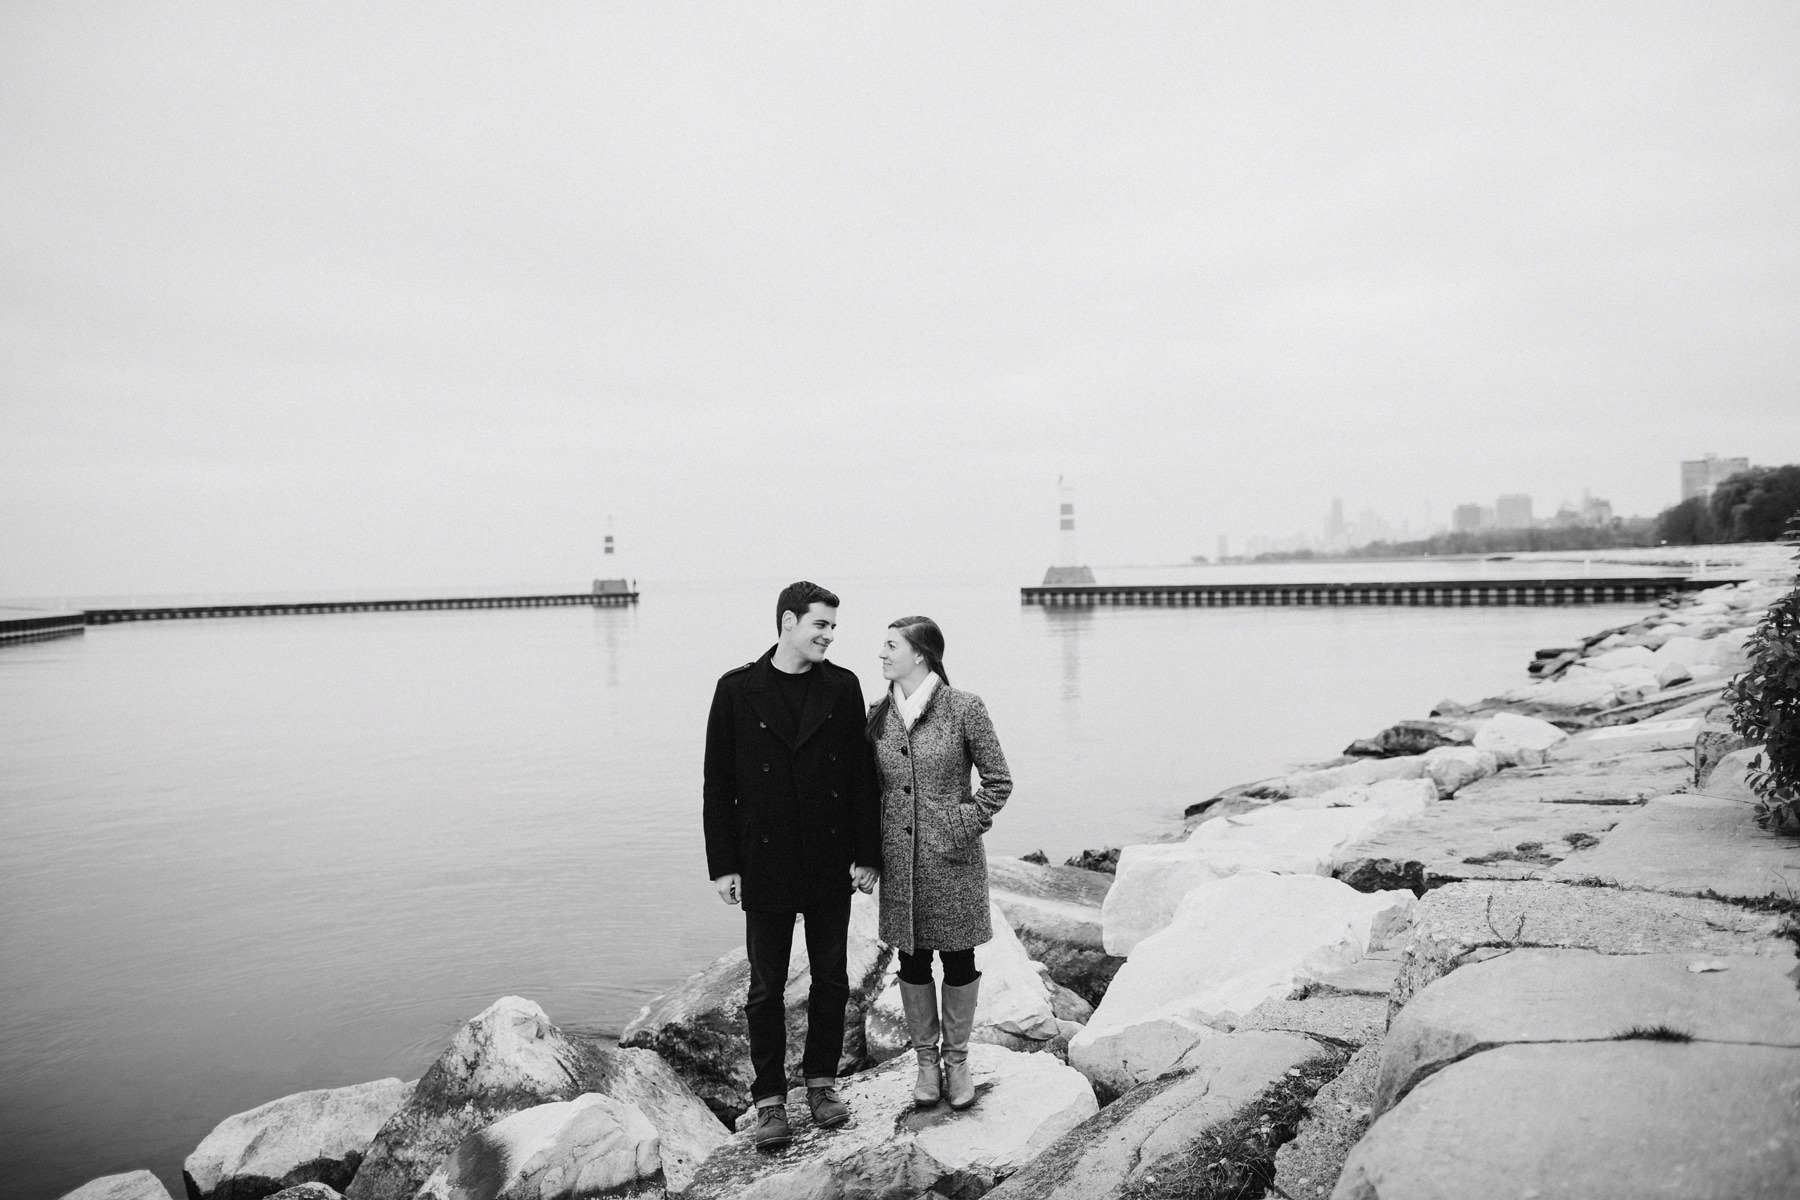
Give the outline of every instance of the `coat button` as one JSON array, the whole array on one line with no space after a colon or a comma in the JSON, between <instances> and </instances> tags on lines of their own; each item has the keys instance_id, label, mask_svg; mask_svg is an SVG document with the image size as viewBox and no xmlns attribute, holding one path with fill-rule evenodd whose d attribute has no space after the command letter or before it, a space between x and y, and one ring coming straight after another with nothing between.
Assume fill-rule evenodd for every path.
<instances>
[{"instance_id":1,"label":"coat button","mask_svg":"<svg viewBox=\"0 0 1800 1200\"><path fill-rule=\"evenodd\" d=\"M837 831L835 827L828 827L828 834L836 835Z\"/></svg>"},{"instance_id":2,"label":"coat button","mask_svg":"<svg viewBox=\"0 0 1800 1200\"><path fill-rule=\"evenodd\" d=\"M832 790L831 795L833 799L839 798L840 794L838 790ZM831 831L835 833L835 830Z\"/></svg>"},{"instance_id":3,"label":"coat button","mask_svg":"<svg viewBox=\"0 0 1800 1200\"><path fill-rule=\"evenodd\" d=\"M772 769L769 763L765 762L762 766L762 770L765 772L768 772Z\"/></svg>"},{"instance_id":4,"label":"coat button","mask_svg":"<svg viewBox=\"0 0 1800 1200\"><path fill-rule=\"evenodd\" d=\"M900 754L904 756L908 755L909 752L907 747L903 745L899 750Z\"/></svg>"},{"instance_id":5,"label":"coat button","mask_svg":"<svg viewBox=\"0 0 1800 1200\"><path fill-rule=\"evenodd\" d=\"M902 789L904 793L910 795L912 790L910 785L903 785ZM766 763L765 765L765 771L767 768Z\"/></svg>"},{"instance_id":6,"label":"coat button","mask_svg":"<svg viewBox=\"0 0 1800 1200\"><path fill-rule=\"evenodd\" d=\"M829 755L829 760L833 762L837 761L837 756L834 752Z\"/></svg>"},{"instance_id":7,"label":"coat button","mask_svg":"<svg viewBox=\"0 0 1800 1200\"><path fill-rule=\"evenodd\" d=\"M904 832L910 835L913 832L912 827L904 827L903 833Z\"/></svg>"},{"instance_id":8,"label":"coat button","mask_svg":"<svg viewBox=\"0 0 1800 1200\"><path fill-rule=\"evenodd\" d=\"M768 844L770 840L769 835L765 834L761 836L761 842L764 844Z\"/></svg>"}]
</instances>

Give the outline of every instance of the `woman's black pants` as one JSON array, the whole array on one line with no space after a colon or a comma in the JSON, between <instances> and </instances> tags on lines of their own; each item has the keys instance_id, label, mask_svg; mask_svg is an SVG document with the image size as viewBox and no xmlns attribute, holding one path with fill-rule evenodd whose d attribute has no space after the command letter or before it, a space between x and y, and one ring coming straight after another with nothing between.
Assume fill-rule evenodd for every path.
<instances>
[{"instance_id":1,"label":"woman's black pants","mask_svg":"<svg viewBox=\"0 0 1800 1200\"><path fill-rule=\"evenodd\" d=\"M754 1077L751 1089L753 1101L785 1096L788 1084L785 1067L786 1035L784 993L789 970L796 915L802 918L811 976L802 1075L807 1079L836 1078L842 1053L845 1009L849 994L847 975L847 935L850 913L850 894L799 912L746 911L746 949L751 972L745 1007Z\"/></svg>"},{"instance_id":2,"label":"woman's black pants","mask_svg":"<svg viewBox=\"0 0 1800 1200\"><path fill-rule=\"evenodd\" d=\"M936 951L942 959L944 983L948 986L964 986L975 981L979 974L975 965L975 950L971 949ZM931 957L934 951L930 949L920 949L913 952L899 950L899 978L903 983L930 985L933 981Z\"/></svg>"}]
</instances>

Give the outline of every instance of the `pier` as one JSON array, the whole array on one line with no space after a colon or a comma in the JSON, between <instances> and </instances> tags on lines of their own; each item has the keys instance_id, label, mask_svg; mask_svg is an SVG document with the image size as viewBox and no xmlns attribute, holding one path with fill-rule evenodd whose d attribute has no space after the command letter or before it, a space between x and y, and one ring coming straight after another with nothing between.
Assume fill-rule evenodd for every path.
<instances>
[{"instance_id":1,"label":"pier","mask_svg":"<svg viewBox=\"0 0 1800 1200\"><path fill-rule=\"evenodd\" d=\"M636 591L600 591L568 594L380 600L323 601L102 609L84 610L86 624L101 625L135 621L407 611L568 606L622 607L636 604L639 595Z\"/></svg>"},{"instance_id":2,"label":"pier","mask_svg":"<svg viewBox=\"0 0 1800 1200\"><path fill-rule=\"evenodd\" d=\"M1667 596L1737 582L1731 578L1651 577L1609 577L1486 579L1363 582L1191 583L1127 585L1041 586L1020 588L1022 605L1051 607L1107 606L1218 607L1257 606L1537 606L1656 602Z\"/></svg>"},{"instance_id":3,"label":"pier","mask_svg":"<svg viewBox=\"0 0 1800 1200\"><path fill-rule=\"evenodd\" d=\"M0 645L28 642L81 634L87 622L85 612L54 612L22 608L0 607Z\"/></svg>"}]
</instances>

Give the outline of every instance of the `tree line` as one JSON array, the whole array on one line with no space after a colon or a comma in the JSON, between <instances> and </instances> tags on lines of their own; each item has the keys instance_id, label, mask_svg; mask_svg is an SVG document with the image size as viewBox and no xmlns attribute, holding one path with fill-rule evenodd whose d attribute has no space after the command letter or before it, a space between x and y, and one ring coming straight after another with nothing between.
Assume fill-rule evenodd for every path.
<instances>
[{"instance_id":1,"label":"tree line","mask_svg":"<svg viewBox=\"0 0 1800 1200\"><path fill-rule=\"evenodd\" d=\"M1685 545L1778 540L1792 521L1800 521L1800 464L1775 467L1754 467L1718 483L1710 497L1694 497L1665 509L1654 518L1616 518L1607 525L1447 532L1411 542L1376 541L1334 555L1307 550L1256 555L1255 562L1301 561L1316 558L1392 558L1550 551L1608 550L1670 544Z\"/></svg>"},{"instance_id":2,"label":"tree line","mask_svg":"<svg viewBox=\"0 0 1800 1200\"><path fill-rule=\"evenodd\" d=\"M1694 496L1662 511L1656 519L1657 540L1673 544L1697 544L1778 540L1792 519L1800 516L1800 464L1775 467L1755 467L1727 478L1714 488L1710 497Z\"/></svg>"}]
</instances>

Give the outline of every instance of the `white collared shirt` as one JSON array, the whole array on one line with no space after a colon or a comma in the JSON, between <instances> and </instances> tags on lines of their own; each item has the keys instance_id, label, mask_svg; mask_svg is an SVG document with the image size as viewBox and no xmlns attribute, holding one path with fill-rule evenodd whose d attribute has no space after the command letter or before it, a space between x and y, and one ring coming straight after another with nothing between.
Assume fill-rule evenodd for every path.
<instances>
[{"instance_id":1,"label":"white collared shirt","mask_svg":"<svg viewBox=\"0 0 1800 1200\"><path fill-rule=\"evenodd\" d=\"M931 671L915 690L910 698L903 695L898 682L892 684L891 693L893 707L902 719L904 728L910 731L940 682L939 676Z\"/></svg>"}]
</instances>

